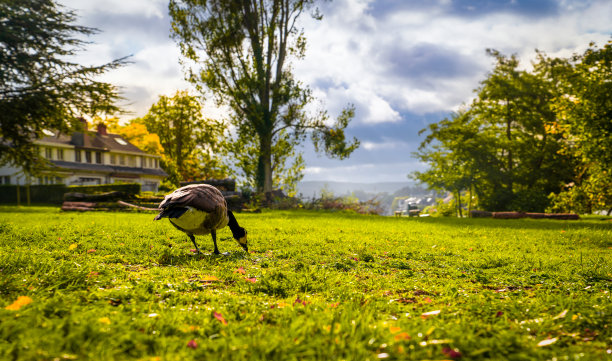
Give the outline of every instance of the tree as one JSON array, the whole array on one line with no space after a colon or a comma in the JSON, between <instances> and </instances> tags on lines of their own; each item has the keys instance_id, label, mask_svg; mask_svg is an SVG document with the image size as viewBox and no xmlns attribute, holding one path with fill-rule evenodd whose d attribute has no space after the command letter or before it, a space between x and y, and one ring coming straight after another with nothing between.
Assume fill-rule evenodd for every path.
<instances>
[{"instance_id":1,"label":"tree","mask_svg":"<svg viewBox=\"0 0 612 361\"><path fill-rule=\"evenodd\" d=\"M314 0L171 0L169 6L172 23L172 36L179 44L187 71L187 79L197 86L199 90L213 92L219 104L227 104L234 113L232 121L241 136L248 136L257 156L257 162L255 182L259 191L269 192L273 189L274 170L273 159L288 159L287 155L310 133L316 148L330 156L342 159L349 156L359 145L358 140L347 141L344 132L354 114L354 108L347 107L332 126L328 114L324 111L309 113L305 108L314 100L310 89L294 78L291 69L291 60L304 58L306 43L303 31L296 27L296 22L300 15L313 7ZM314 17L321 18L315 8ZM284 146L279 147L277 142L285 142Z\"/></svg>"},{"instance_id":2,"label":"tree","mask_svg":"<svg viewBox=\"0 0 612 361\"><path fill-rule=\"evenodd\" d=\"M276 135L277 139L273 140L272 158L273 187L276 189L281 188L290 196L294 195L297 190L297 184L303 177L304 161L302 155L296 152L297 141L289 135L284 130ZM226 143L231 154L235 162L235 167L244 180L245 186L252 189L256 189L258 182L258 162L259 158L256 138L250 136L241 131L233 141ZM260 178L259 183L263 182Z\"/></svg>"},{"instance_id":3,"label":"tree","mask_svg":"<svg viewBox=\"0 0 612 361\"><path fill-rule=\"evenodd\" d=\"M125 64L125 57L100 66L84 66L68 61L87 43L77 37L97 33L96 29L75 25L76 16L74 12L65 9L54 0L0 0L0 120L0 163L11 163L24 169L25 173L32 174L43 164L33 143L36 138L42 138L44 129L55 129L68 132L81 126L80 117L101 114L111 114L120 110L114 104L119 98L118 89L111 84L94 80L100 75Z\"/></svg>"},{"instance_id":4,"label":"tree","mask_svg":"<svg viewBox=\"0 0 612 361\"><path fill-rule=\"evenodd\" d=\"M143 122L148 131L157 135L163 148L163 167L170 175L171 181L176 184L181 180L195 180L205 178L223 178L227 172L227 168L222 164L220 155L224 154L224 146L223 142L225 127L223 123L202 117L202 108L197 98L186 91L178 91L173 97L160 96L158 100L141 120L133 121L137 124Z\"/></svg>"},{"instance_id":5,"label":"tree","mask_svg":"<svg viewBox=\"0 0 612 361\"><path fill-rule=\"evenodd\" d=\"M562 193L551 197L553 201L553 210L589 213L600 210L612 213L612 81L612 40L602 48L598 48L593 42L583 55L575 55L570 59L551 59L542 55L543 72L549 77L555 79L560 85L552 105L559 117L547 128L550 134L562 137L562 152L577 157L573 180Z\"/></svg>"},{"instance_id":6,"label":"tree","mask_svg":"<svg viewBox=\"0 0 612 361\"><path fill-rule=\"evenodd\" d=\"M496 59L496 66L477 91L477 97L464 112L429 126L429 133L416 155L431 167L426 171L415 173L415 177L437 189L443 189L453 192L458 198L462 190L469 191L477 195L479 206L487 210L500 211L506 210L543 211L549 204L548 194L560 192L562 186L572 180L574 160L573 155L561 153L561 136L547 131L555 122L557 116L552 106L557 83L542 72L543 67L536 64L534 72L518 71L519 61L513 56L508 58L491 49L488 53Z\"/></svg>"}]
</instances>

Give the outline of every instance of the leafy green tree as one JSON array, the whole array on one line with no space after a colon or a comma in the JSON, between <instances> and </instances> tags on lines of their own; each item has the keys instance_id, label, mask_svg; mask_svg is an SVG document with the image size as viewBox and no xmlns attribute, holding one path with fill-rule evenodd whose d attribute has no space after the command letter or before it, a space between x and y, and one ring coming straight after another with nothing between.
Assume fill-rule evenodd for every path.
<instances>
[{"instance_id":1,"label":"leafy green tree","mask_svg":"<svg viewBox=\"0 0 612 361\"><path fill-rule=\"evenodd\" d=\"M293 196L297 190L297 184L303 177L303 171L305 164L302 155L296 152L296 141L285 131L277 134L273 142L272 157L273 189L282 188L288 195ZM227 143L229 151L232 155L238 173L244 180L244 185L251 189L257 189L257 183L258 171L259 159L256 138L252 137L247 134L239 133L234 141Z\"/></svg>"},{"instance_id":2,"label":"leafy green tree","mask_svg":"<svg viewBox=\"0 0 612 361\"><path fill-rule=\"evenodd\" d=\"M177 185L180 180L195 180L205 178L224 178L227 173L227 168L222 162L222 157L225 151L224 140L225 126L222 122L203 118L201 105L197 98L186 91L177 91L173 97L161 95L158 101L152 105L147 114L140 120L134 122L143 122L149 132L157 134L162 147L164 156L162 165L169 174L172 182Z\"/></svg>"},{"instance_id":3,"label":"leafy green tree","mask_svg":"<svg viewBox=\"0 0 612 361\"><path fill-rule=\"evenodd\" d=\"M96 33L96 29L75 25L76 14L64 8L54 0L0 0L0 93L0 163L10 163L22 167L26 173L33 174L43 163L33 142L42 137L44 129L55 129L68 132L81 126L80 117L114 113L120 110L114 103L120 98L116 87L108 83L95 80L99 75L126 64L125 57L100 66L83 66L68 60L87 44L79 38Z\"/></svg>"},{"instance_id":4,"label":"leafy green tree","mask_svg":"<svg viewBox=\"0 0 612 361\"><path fill-rule=\"evenodd\" d=\"M316 148L330 156L342 159L349 156L360 144L356 139L347 142L344 131L355 114L353 106L346 108L332 126L328 113L324 111L309 113L306 108L314 100L310 89L294 78L291 68L291 61L303 59L307 43L303 31L296 26L296 22L301 14L313 8L315 0L171 0L169 6L172 23L172 36L179 44L187 70L187 79L197 86L200 91L210 91L215 95L218 102L229 106L234 113L232 120L240 136L249 137L248 144L256 151L257 163L254 180L258 190L266 192L273 190L275 170L288 169L285 165L274 167L274 160L287 160L297 144L303 141L306 135L310 134ZM315 8L313 16L321 18ZM277 142L285 142L281 147Z\"/></svg>"},{"instance_id":5,"label":"leafy green tree","mask_svg":"<svg viewBox=\"0 0 612 361\"><path fill-rule=\"evenodd\" d=\"M562 193L551 197L553 201L553 210L589 213L600 210L612 213L612 81L612 40L602 48L598 48L593 42L583 55L575 55L569 60L541 58L550 77L554 77L560 86L553 104L558 117L549 127L549 133L562 136L562 153L574 155L577 159L573 180Z\"/></svg>"},{"instance_id":6,"label":"leafy green tree","mask_svg":"<svg viewBox=\"0 0 612 361\"><path fill-rule=\"evenodd\" d=\"M429 132L417 155L420 160L429 164L430 168L426 172L415 173L415 177L436 189L444 189L454 193L456 199L460 199L461 190L470 192L468 202L472 201L472 193L476 195L480 207L495 211L508 210L543 211L549 204L548 194L559 192L564 184L572 180L574 157L570 154L562 154L561 135L549 133L548 129L556 120L556 114L551 105L556 92L556 82L545 74L543 66L536 66L533 72L518 70L519 62L514 56L506 57L493 49L488 53L496 59L496 66L477 91L477 97L464 112L429 126Z\"/></svg>"}]
</instances>

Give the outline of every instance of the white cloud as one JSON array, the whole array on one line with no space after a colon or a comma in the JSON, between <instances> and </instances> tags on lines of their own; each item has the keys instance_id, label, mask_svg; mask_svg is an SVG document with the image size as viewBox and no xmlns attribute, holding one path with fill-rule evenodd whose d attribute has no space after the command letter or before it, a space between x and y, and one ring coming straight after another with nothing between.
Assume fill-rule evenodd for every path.
<instances>
[{"instance_id":1,"label":"white cloud","mask_svg":"<svg viewBox=\"0 0 612 361\"><path fill-rule=\"evenodd\" d=\"M357 165L330 167L321 167L315 166L306 168L303 181L315 181L328 180L340 182L371 182L406 181L408 173L412 170L417 169L422 169L423 165L415 161L413 162L387 163L366 163Z\"/></svg>"},{"instance_id":2,"label":"white cloud","mask_svg":"<svg viewBox=\"0 0 612 361\"><path fill-rule=\"evenodd\" d=\"M365 141L361 143L361 147L366 150L370 151L371 150L390 150L402 148L407 148L408 144L405 142L394 141L389 139L379 142Z\"/></svg>"},{"instance_id":3,"label":"white cloud","mask_svg":"<svg viewBox=\"0 0 612 361\"><path fill-rule=\"evenodd\" d=\"M154 16L162 18L166 11L167 1L165 0L106 0L102 1L78 0L60 0L61 3L71 9L77 9L80 15L101 13L118 14L139 14L146 17Z\"/></svg>"}]
</instances>

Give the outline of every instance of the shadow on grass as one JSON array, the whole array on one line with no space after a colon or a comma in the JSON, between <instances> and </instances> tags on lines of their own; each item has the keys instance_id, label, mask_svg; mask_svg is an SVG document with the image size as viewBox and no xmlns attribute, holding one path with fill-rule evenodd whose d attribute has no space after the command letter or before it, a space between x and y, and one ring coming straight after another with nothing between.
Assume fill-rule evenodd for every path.
<instances>
[{"instance_id":1,"label":"shadow on grass","mask_svg":"<svg viewBox=\"0 0 612 361\"><path fill-rule=\"evenodd\" d=\"M200 247L202 253L198 254L191 252L187 253L187 252L179 254L173 254L169 252L160 254L156 262L161 266L171 266L188 265L196 263L212 265L246 259L251 255L241 250L235 250L224 252L218 255L214 254L212 250L204 249Z\"/></svg>"},{"instance_id":2,"label":"shadow on grass","mask_svg":"<svg viewBox=\"0 0 612 361\"><path fill-rule=\"evenodd\" d=\"M413 218L414 221L421 222L434 225L437 224L454 227L460 227L473 226L489 228L518 229L555 230L590 229L612 230L612 222L610 218L598 217L589 217L578 220L560 220L538 219L502 219L480 218L423 217L421 218Z\"/></svg>"},{"instance_id":3,"label":"shadow on grass","mask_svg":"<svg viewBox=\"0 0 612 361\"><path fill-rule=\"evenodd\" d=\"M0 213L39 213L60 212L60 206L52 204L32 204L28 206L22 204L21 206L17 206L17 204L2 204L0 207Z\"/></svg>"}]
</instances>

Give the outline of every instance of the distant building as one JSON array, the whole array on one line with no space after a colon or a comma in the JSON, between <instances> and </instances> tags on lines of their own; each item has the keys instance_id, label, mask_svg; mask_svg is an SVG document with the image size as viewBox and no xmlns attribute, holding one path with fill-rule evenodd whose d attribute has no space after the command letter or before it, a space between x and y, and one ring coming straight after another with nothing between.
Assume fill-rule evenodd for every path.
<instances>
[{"instance_id":1,"label":"distant building","mask_svg":"<svg viewBox=\"0 0 612 361\"><path fill-rule=\"evenodd\" d=\"M51 162L51 167L43 171L40 176L30 178L30 184L98 185L118 182L131 183L140 183L142 191L157 191L160 181L168 175L160 167L159 156L148 154L132 144L119 135L108 133L105 125L98 125L97 131L74 132L71 136L55 131L44 130L45 137L34 142L39 148L42 156ZM11 166L1 166L0 171L0 184L26 184L27 180L21 169Z\"/></svg>"}]
</instances>

